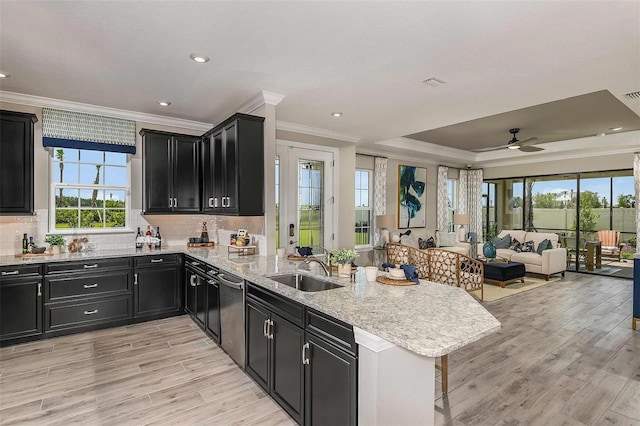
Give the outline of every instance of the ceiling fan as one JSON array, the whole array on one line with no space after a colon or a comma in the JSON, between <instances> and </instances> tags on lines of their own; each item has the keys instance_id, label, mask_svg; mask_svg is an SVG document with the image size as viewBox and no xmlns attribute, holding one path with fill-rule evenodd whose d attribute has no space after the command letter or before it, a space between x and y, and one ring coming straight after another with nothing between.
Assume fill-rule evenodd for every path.
<instances>
[{"instance_id":1,"label":"ceiling fan","mask_svg":"<svg viewBox=\"0 0 640 426\"><path fill-rule=\"evenodd\" d=\"M475 150L477 152L482 152L498 150L506 148L515 150L517 149L523 152L537 152L545 149L535 146L534 146L539 140L535 137L531 137L526 139L520 140L517 139L517 135L520 130L519 128L513 128L508 131L513 135L511 140L505 145Z\"/></svg>"}]
</instances>

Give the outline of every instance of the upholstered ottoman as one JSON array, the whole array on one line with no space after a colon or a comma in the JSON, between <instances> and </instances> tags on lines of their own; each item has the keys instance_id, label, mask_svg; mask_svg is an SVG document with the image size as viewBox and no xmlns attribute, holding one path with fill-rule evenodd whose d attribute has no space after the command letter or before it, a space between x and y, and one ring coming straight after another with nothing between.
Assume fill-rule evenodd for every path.
<instances>
[{"instance_id":1,"label":"upholstered ottoman","mask_svg":"<svg viewBox=\"0 0 640 426\"><path fill-rule=\"evenodd\" d=\"M481 261L484 265L484 278L485 282L494 282L500 284L500 287L504 288L506 284L517 281L524 282L525 270L525 264L518 262L501 262L497 261L491 262Z\"/></svg>"}]
</instances>

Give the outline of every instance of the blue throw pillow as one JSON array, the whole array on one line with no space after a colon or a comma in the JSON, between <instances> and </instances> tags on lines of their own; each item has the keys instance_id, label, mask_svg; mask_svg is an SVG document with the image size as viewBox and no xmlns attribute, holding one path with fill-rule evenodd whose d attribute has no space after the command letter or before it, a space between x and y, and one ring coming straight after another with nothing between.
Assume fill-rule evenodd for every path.
<instances>
[{"instance_id":1,"label":"blue throw pillow","mask_svg":"<svg viewBox=\"0 0 640 426\"><path fill-rule=\"evenodd\" d=\"M505 236L501 238L499 237L495 237L492 242L496 249L506 249L510 248L511 244L511 238L510 234L506 234Z\"/></svg>"},{"instance_id":2,"label":"blue throw pillow","mask_svg":"<svg viewBox=\"0 0 640 426\"><path fill-rule=\"evenodd\" d=\"M542 252L545 250L551 249L552 248L552 244L550 240L546 239L544 239L544 240L540 242L536 251L539 255L542 255Z\"/></svg>"},{"instance_id":3,"label":"blue throw pillow","mask_svg":"<svg viewBox=\"0 0 640 426\"><path fill-rule=\"evenodd\" d=\"M521 245L521 252L534 252L534 242L532 241L527 241Z\"/></svg>"},{"instance_id":4,"label":"blue throw pillow","mask_svg":"<svg viewBox=\"0 0 640 426\"><path fill-rule=\"evenodd\" d=\"M509 248L510 249L519 253L520 252L522 251L522 243L520 243L517 239L513 239Z\"/></svg>"}]
</instances>

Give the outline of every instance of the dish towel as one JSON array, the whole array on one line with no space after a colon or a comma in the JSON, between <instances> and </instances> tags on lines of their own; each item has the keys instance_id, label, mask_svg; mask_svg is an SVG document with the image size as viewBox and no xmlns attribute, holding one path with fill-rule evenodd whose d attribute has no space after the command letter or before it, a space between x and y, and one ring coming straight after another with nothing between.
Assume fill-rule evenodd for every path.
<instances>
[{"instance_id":1,"label":"dish towel","mask_svg":"<svg viewBox=\"0 0 640 426\"><path fill-rule=\"evenodd\" d=\"M417 284L419 284L419 280L418 275L416 269L413 265L405 264L404 265L400 265L400 268L404 270L406 279L414 281ZM387 263L383 263L382 266L384 268L395 268L395 264Z\"/></svg>"}]
</instances>

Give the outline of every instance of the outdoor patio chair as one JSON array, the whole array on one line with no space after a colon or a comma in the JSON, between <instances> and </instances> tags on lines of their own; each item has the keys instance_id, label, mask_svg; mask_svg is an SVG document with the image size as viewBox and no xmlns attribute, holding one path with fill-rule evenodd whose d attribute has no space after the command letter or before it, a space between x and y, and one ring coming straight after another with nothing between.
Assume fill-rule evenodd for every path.
<instances>
[{"instance_id":1,"label":"outdoor patio chair","mask_svg":"<svg viewBox=\"0 0 640 426\"><path fill-rule=\"evenodd\" d=\"M620 261L621 257L621 253L624 246L625 245L620 243L620 231L612 230L601 230L597 232L598 240L602 242L601 253L602 255L614 258L615 260Z\"/></svg>"}]
</instances>

